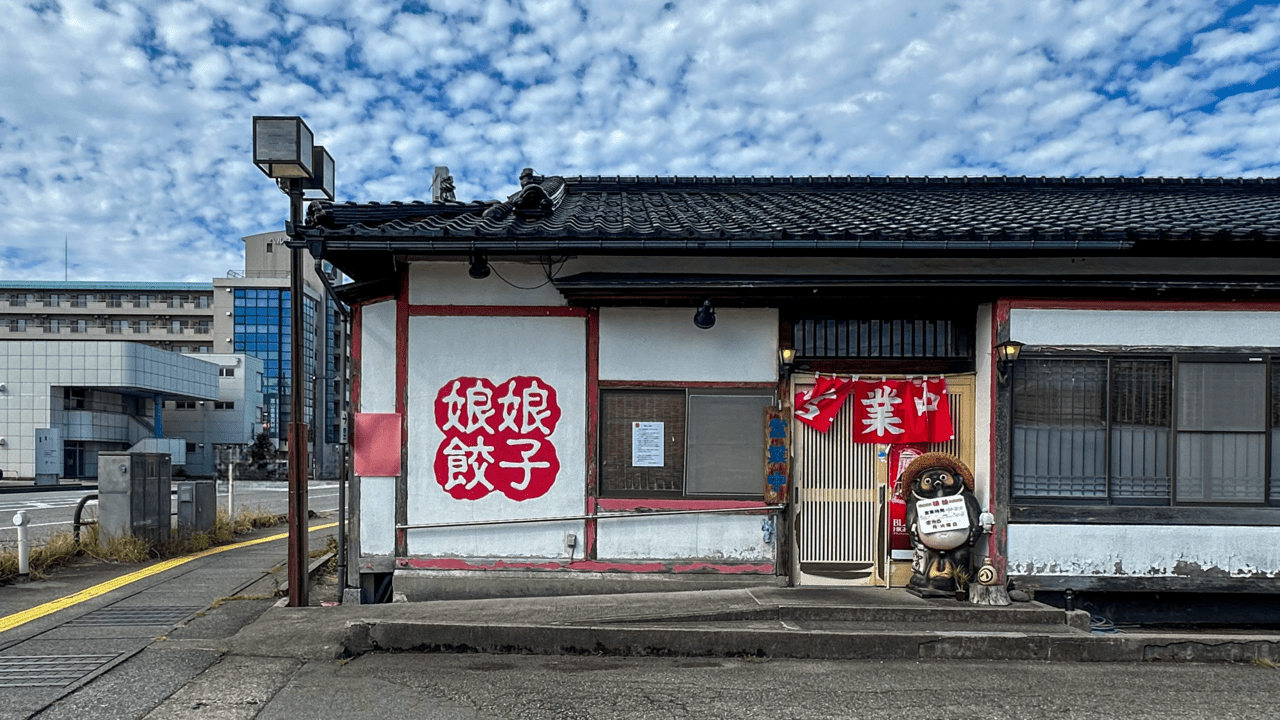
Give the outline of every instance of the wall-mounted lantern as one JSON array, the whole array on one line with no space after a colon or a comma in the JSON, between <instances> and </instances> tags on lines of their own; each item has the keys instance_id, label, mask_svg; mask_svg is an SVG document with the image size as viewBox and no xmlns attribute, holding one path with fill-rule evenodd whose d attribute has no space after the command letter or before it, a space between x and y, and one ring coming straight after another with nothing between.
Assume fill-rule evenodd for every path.
<instances>
[{"instance_id":1,"label":"wall-mounted lantern","mask_svg":"<svg viewBox=\"0 0 1280 720\"><path fill-rule=\"evenodd\" d=\"M1017 361L1024 343L1012 340L1008 340L995 346L995 351L997 362L997 371L998 379L1002 382L1007 381L1009 365Z\"/></svg>"},{"instance_id":2,"label":"wall-mounted lantern","mask_svg":"<svg viewBox=\"0 0 1280 720\"><path fill-rule=\"evenodd\" d=\"M788 348L784 347L779 349L780 379L784 382L789 379L793 369L796 352L795 348Z\"/></svg>"}]
</instances>

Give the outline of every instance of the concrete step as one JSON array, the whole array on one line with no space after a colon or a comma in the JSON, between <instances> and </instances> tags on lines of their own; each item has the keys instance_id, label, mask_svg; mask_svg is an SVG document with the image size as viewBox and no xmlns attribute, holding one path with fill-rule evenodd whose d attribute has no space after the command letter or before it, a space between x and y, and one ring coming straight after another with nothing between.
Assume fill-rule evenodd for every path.
<instances>
[{"instance_id":1,"label":"concrete step","mask_svg":"<svg viewBox=\"0 0 1280 720\"><path fill-rule=\"evenodd\" d=\"M1007 606L976 606L952 602L949 606L925 607L826 605L816 606L785 606L742 608L684 614L675 613L629 614L624 616L592 618L595 623L626 623L649 622L680 623L724 623L757 621L802 622L818 621L822 622L918 624L1000 625L1048 626L1053 627L1071 625L1081 630L1089 630L1089 615L1081 611L1068 614L1060 609L1036 603Z\"/></svg>"},{"instance_id":2,"label":"concrete step","mask_svg":"<svg viewBox=\"0 0 1280 720\"><path fill-rule=\"evenodd\" d=\"M753 623L735 627L651 624L632 626L556 627L520 624L474 626L386 620L349 623L342 650L347 656L373 652L457 652L655 656L710 656L812 659L948 659L1095 662L1146 662L1151 661L1275 663L1280 660L1280 638L1273 636L1245 636L1095 635L1068 627L1016 626L976 630L952 625L923 631L916 625L864 625L855 629L765 627Z\"/></svg>"}]
</instances>

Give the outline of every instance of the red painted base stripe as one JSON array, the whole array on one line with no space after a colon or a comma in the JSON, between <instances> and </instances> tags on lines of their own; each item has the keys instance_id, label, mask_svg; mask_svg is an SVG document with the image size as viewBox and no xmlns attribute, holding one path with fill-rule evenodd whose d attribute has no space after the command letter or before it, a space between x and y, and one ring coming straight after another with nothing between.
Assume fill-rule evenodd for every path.
<instances>
[{"instance_id":1,"label":"red painted base stripe","mask_svg":"<svg viewBox=\"0 0 1280 720\"><path fill-rule=\"evenodd\" d=\"M692 574L696 573L741 575L754 574L774 574L773 563L757 564L720 564L704 562L674 563L655 562L637 563L590 561L559 562L555 561L533 562L521 562L499 561L483 564L472 563L461 559L400 558L397 562L398 567L411 569L484 571L515 570L594 572Z\"/></svg>"}]
</instances>

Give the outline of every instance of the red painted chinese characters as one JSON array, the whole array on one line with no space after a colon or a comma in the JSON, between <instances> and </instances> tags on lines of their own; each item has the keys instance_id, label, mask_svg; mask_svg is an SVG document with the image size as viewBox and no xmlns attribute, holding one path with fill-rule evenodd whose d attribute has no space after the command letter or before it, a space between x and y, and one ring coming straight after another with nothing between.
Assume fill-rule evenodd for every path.
<instances>
[{"instance_id":1,"label":"red painted chinese characters","mask_svg":"<svg viewBox=\"0 0 1280 720\"><path fill-rule=\"evenodd\" d=\"M434 407L436 425L445 435L436 452L434 467L436 480L449 495L458 500L478 500L496 491L517 502L541 497L552 487L561 466L550 438L561 416L554 388L538 377L518 376L496 384L484 378L461 377L448 382L438 391Z\"/></svg>"},{"instance_id":2,"label":"red painted chinese characters","mask_svg":"<svg viewBox=\"0 0 1280 720\"><path fill-rule=\"evenodd\" d=\"M853 397L853 419L852 440L857 443L878 443L889 444L946 442L954 438L945 378L882 379L877 381L819 376L812 387L795 395L795 419L823 433L829 430L846 399Z\"/></svg>"}]
</instances>

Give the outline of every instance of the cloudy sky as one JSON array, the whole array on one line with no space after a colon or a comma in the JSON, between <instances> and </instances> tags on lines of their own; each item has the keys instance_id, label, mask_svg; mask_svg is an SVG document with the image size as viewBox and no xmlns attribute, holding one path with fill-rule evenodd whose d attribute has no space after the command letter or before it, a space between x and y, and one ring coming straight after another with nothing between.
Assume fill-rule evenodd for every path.
<instances>
[{"instance_id":1,"label":"cloudy sky","mask_svg":"<svg viewBox=\"0 0 1280 720\"><path fill-rule=\"evenodd\" d=\"M521 167L561 175L1025 175L1280 176L1280 6L1231 0L478 0L320 0L129 2L110 0L0 1L0 280L207 280L243 266L241 235L282 228L288 201L250 162L252 115L302 115L337 160L338 200L428 200L433 165L450 167L460 200L491 199L514 192Z\"/></svg>"}]
</instances>

